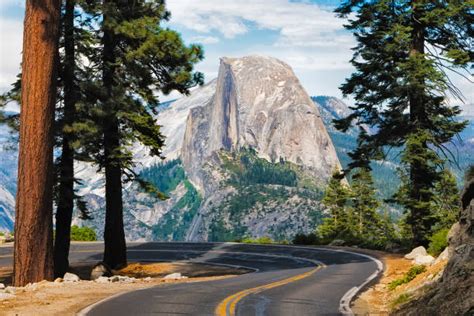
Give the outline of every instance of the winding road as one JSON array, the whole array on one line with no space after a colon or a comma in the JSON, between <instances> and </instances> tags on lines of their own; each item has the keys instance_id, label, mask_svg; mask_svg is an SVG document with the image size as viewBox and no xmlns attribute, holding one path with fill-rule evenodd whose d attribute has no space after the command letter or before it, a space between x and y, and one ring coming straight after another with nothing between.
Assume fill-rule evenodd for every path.
<instances>
[{"instance_id":1,"label":"winding road","mask_svg":"<svg viewBox=\"0 0 474 316\"><path fill-rule=\"evenodd\" d=\"M382 271L382 264L377 260L366 255L335 249L325 248L228 243L128 243L128 261L186 261L248 268L253 272L230 278L211 281L190 283L169 283L108 298L81 311L80 315L191 315L340 315L351 315L350 302L356 293ZM101 259L103 247L101 243L72 244L70 260L74 262L97 261ZM11 247L0 247L0 265L11 265Z\"/></svg>"}]
</instances>

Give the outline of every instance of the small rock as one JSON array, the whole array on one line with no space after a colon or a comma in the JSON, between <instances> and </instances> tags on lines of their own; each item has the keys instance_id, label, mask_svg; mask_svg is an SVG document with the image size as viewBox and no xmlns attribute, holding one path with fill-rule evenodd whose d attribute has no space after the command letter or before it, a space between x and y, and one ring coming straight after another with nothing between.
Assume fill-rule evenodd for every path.
<instances>
[{"instance_id":1,"label":"small rock","mask_svg":"<svg viewBox=\"0 0 474 316\"><path fill-rule=\"evenodd\" d=\"M433 257L429 255L419 255L421 256L417 256L413 261L414 264L421 265L429 266L433 264L435 260L434 257Z\"/></svg>"},{"instance_id":2,"label":"small rock","mask_svg":"<svg viewBox=\"0 0 474 316\"><path fill-rule=\"evenodd\" d=\"M419 256L424 256L428 255L426 249L422 246L421 246L414 248L412 251L404 256L407 259L414 259Z\"/></svg>"},{"instance_id":3,"label":"small rock","mask_svg":"<svg viewBox=\"0 0 474 316\"><path fill-rule=\"evenodd\" d=\"M94 281L98 283L107 283L109 282L109 278L104 276L101 276L96 279Z\"/></svg>"},{"instance_id":4,"label":"small rock","mask_svg":"<svg viewBox=\"0 0 474 316\"><path fill-rule=\"evenodd\" d=\"M100 277L102 276L106 277L110 277L113 275L111 270L109 266L106 264L102 262L100 262L94 266L91 272L90 278L91 280L95 280Z\"/></svg>"},{"instance_id":5,"label":"small rock","mask_svg":"<svg viewBox=\"0 0 474 316\"><path fill-rule=\"evenodd\" d=\"M76 275L72 273L67 272L65 273L63 278L64 282L76 282L80 281L80 278Z\"/></svg>"},{"instance_id":6,"label":"small rock","mask_svg":"<svg viewBox=\"0 0 474 316\"><path fill-rule=\"evenodd\" d=\"M118 282L120 281L120 277L118 276L112 276L114 277L110 277L109 280L111 282Z\"/></svg>"},{"instance_id":7,"label":"small rock","mask_svg":"<svg viewBox=\"0 0 474 316\"><path fill-rule=\"evenodd\" d=\"M337 239L334 240L329 243L329 246L343 246L347 243L343 240Z\"/></svg>"},{"instance_id":8,"label":"small rock","mask_svg":"<svg viewBox=\"0 0 474 316\"><path fill-rule=\"evenodd\" d=\"M174 273L166 275L163 279L166 280L175 280L184 279L188 278L186 276L182 276L181 273Z\"/></svg>"},{"instance_id":9,"label":"small rock","mask_svg":"<svg viewBox=\"0 0 474 316\"><path fill-rule=\"evenodd\" d=\"M55 283L62 283L64 280L61 278L59 277L55 279L54 282Z\"/></svg>"},{"instance_id":10,"label":"small rock","mask_svg":"<svg viewBox=\"0 0 474 316\"><path fill-rule=\"evenodd\" d=\"M25 286L25 290L28 291L33 291L37 290L37 284L35 283L29 283Z\"/></svg>"},{"instance_id":11,"label":"small rock","mask_svg":"<svg viewBox=\"0 0 474 316\"><path fill-rule=\"evenodd\" d=\"M1 290L5 289L5 285L2 283L0 283L0 290Z\"/></svg>"},{"instance_id":12,"label":"small rock","mask_svg":"<svg viewBox=\"0 0 474 316\"><path fill-rule=\"evenodd\" d=\"M11 299L15 297L15 295L14 294L6 293L1 293L0 291L0 301L5 300Z\"/></svg>"},{"instance_id":13,"label":"small rock","mask_svg":"<svg viewBox=\"0 0 474 316\"><path fill-rule=\"evenodd\" d=\"M147 277L143 279L145 282L149 282L153 279L151 277Z\"/></svg>"},{"instance_id":14,"label":"small rock","mask_svg":"<svg viewBox=\"0 0 474 316\"><path fill-rule=\"evenodd\" d=\"M15 287L11 286L7 286L4 291L6 292L4 293L15 294L17 289Z\"/></svg>"}]
</instances>

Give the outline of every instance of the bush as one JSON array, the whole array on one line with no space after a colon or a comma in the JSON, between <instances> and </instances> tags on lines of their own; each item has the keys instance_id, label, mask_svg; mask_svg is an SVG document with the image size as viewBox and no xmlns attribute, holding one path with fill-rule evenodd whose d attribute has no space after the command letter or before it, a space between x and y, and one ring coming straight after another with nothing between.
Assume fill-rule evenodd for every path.
<instances>
[{"instance_id":1,"label":"bush","mask_svg":"<svg viewBox=\"0 0 474 316\"><path fill-rule=\"evenodd\" d=\"M272 244L275 242L269 237L265 236L255 239L249 238L245 238L241 241L244 243L261 244Z\"/></svg>"},{"instance_id":2,"label":"bush","mask_svg":"<svg viewBox=\"0 0 474 316\"><path fill-rule=\"evenodd\" d=\"M430 241L429 246L427 250L428 253L434 256L438 256L448 245L447 235L448 235L449 230L448 228L444 228L435 233L430 237Z\"/></svg>"},{"instance_id":3,"label":"bush","mask_svg":"<svg viewBox=\"0 0 474 316\"><path fill-rule=\"evenodd\" d=\"M388 286L389 290L393 290L400 285L407 283L413 280L417 275L422 273L426 271L426 267L423 265L416 265L412 267L409 270L403 277L390 282Z\"/></svg>"},{"instance_id":4,"label":"bush","mask_svg":"<svg viewBox=\"0 0 474 316\"><path fill-rule=\"evenodd\" d=\"M92 228L88 227L78 227L77 225L73 225L71 228L71 240L74 241L96 241L97 237L95 232Z\"/></svg>"},{"instance_id":5,"label":"bush","mask_svg":"<svg viewBox=\"0 0 474 316\"><path fill-rule=\"evenodd\" d=\"M315 233L311 233L307 235L302 233L297 233L293 239L292 243L296 245L314 245L318 244L318 240L319 241L317 236Z\"/></svg>"}]
</instances>

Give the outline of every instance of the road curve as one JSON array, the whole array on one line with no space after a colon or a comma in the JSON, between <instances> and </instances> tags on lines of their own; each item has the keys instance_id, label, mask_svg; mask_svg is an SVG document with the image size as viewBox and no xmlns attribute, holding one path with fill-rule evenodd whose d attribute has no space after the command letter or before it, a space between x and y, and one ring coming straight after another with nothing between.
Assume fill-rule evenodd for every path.
<instances>
[{"instance_id":1,"label":"road curve","mask_svg":"<svg viewBox=\"0 0 474 316\"><path fill-rule=\"evenodd\" d=\"M331 315L351 314L349 303L358 290L381 272L382 266L379 261L368 256L334 249L325 248L227 243L133 243L128 245L128 257L130 261L175 261L179 260L245 267L256 271L231 278L205 282L165 284L150 288L126 293L107 299L85 309L79 314L88 316L105 315L233 315ZM74 244L71 250L71 261L75 262L100 260L103 244ZM5 265L8 256L3 256L0 248L0 265Z\"/></svg>"}]
</instances>

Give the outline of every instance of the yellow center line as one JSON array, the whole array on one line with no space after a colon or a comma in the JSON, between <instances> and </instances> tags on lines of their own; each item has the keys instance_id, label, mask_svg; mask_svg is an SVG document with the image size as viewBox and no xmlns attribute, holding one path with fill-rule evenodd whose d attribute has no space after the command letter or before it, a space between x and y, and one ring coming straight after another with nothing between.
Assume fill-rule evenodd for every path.
<instances>
[{"instance_id":1,"label":"yellow center line","mask_svg":"<svg viewBox=\"0 0 474 316\"><path fill-rule=\"evenodd\" d=\"M322 266L318 266L318 267L312 270L289 278L271 283L240 291L234 294L227 297L219 304L215 310L215 316L235 316L236 308L237 304L245 297L249 295L259 293L263 291L284 285L303 279L310 276L322 268Z\"/></svg>"}]
</instances>

